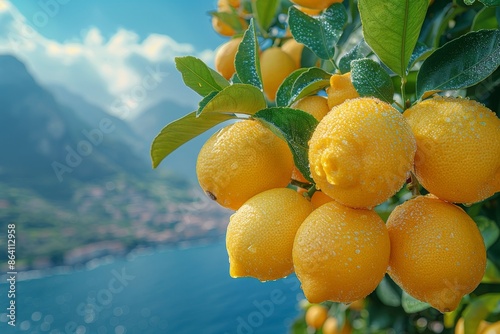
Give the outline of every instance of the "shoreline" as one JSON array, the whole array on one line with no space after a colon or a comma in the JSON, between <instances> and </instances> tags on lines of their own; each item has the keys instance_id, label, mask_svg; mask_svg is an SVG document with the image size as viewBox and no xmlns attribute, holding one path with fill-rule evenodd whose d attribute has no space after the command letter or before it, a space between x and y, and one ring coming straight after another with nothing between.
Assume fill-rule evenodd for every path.
<instances>
[{"instance_id":1,"label":"shoreline","mask_svg":"<svg viewBox=\"0 0 500 334\"><path fill-rule=\"evenodd\" d=\"M90 271L105 265L113 263L120 260L132 261L139 257L151 255L164 251L182 250L206 246L225 240L225 235L220 236L179 241L180 242L160 244L145 246L139 246L125 253L108 254L104 256L94 258L72 265L51 266L46 268L38 269L19 270L16 274L16 281L20 282L41 279L48 277L60 275L67 275L79 271ZM5 282L8 277L7 270L2 270L0 277L0 282Z\"/></svg>"}]
</instances>

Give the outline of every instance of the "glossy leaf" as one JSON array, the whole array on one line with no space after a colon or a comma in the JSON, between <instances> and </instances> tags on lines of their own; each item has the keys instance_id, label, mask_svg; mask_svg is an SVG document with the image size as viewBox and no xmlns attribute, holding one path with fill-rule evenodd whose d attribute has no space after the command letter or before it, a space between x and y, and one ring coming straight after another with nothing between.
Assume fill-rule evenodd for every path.
<instances>
[{"instance_id":1,"label":"glossy leaf","mask_svg":"<svg viewBox=\"0 0 500 334\"><path fill-rule=\"evenodd\" d=\"M215 112L220 113L236 113L252 115L259 110L266 107L266 102L263 93L257 87L246 84L233 84L220 91L207 102L202 105L200 103L200 108L197 112L197 116L203 113L211 113Z\"/></svg>"},{"instance_id":2,"label":"glossy leaf","mask_svg":"<svg viewBox=\"0 0 500 334\"><path fill-rule=\"evenodd\" d=\"M289 101L291 101L292 91L295 82L300 75L308 70L307 68L300 68L291 73L282 83L278 89L276 96L277 96L276 101L276 105L279 107L284 107L289 106Z\"/></svg>"},{"instance_id":3,"label":"glossy leaf","mask_svg":"<svg viewBox=\"0 0 500 334\"><path fill-rule=\"evenodd\" d=\"M239 45L238 50L235 56L235 67L238 78L243 83L252 85L262 90L262 82L260 70L259 51L259 47L253 19L252 19L248 28L245 32L242 40Z\"/></svg>"},{"instance_id":4,"label":"glossy leaf","mask_svg":"<svg viewBox=\"0 0 500 334\"><path fill-rule=\"evenodd\" d=\"M342 73L346 73L351 71L351 61L364 58L373 52L367 44L362 39L355 47L348 52L340 59L339 64L339 68Z\"/></svg>"},{"instance_id":5,"label":"glossy leaf","mask_svg":"<svg viewBox=\"0 0 500 334\"><path fill-rule=\"evenodd\" d=\"M432 53L433 49L429 47L425 44L420 42L418 42L411 56L410 61L408 67L408 71L412 70L411 69L416 63L425 59Z\"/></svg>"},{"instance_id":6,"label":"glossy leaf","mask_svg":"<svg viewBox=\"0 0 500 334\"><path fill-rule=\"evenodd\" d=\"M277 107L272 107L260 111L255 114L254 118L258 119L272 131L286 141L293 155L294 161L296 166L302 174L308 181L313 182L310 176L308 157L308 143L311 136L318 123L318 121L311 115L303 111L291 108Z\"/></svg>"},{"instance_id":7,"label":"glossy leaf","mask_svg":"<svg viewBox=\"0 0 500 334\"><path fill-rule=\"evenodd\" d=\"M486 6L496 6L494 7L500 6L500 0L478 0Z\"/></svg>"},{"instance_id":8,"label":"glossy leaf","mask_svg":"<svg viewBox=\"0 0 500 334\"><path fill-rule=\"evenodd\" d=\"M500 30L480 30L482 31L471 32L445 44L440 48L434 51L423 63L417 77L417 97L420 98L427 92L433 91L452 90L467 88L487 78L500 64Z\"/></svg>"},{"instance_id":9,"label":"glossy leaf","mask_svg":"<svg viewBox=\"0 0 500 334\"><path fill-rule=\"evenodd\" d=\"M151 155L153 167L154 169L172 152L185 143L203 133L213 127L225 121L238 118L233 114L207 113L203 114L198 117L196 116L196 112L192 112L181 118L170 123L162 129L160 133L155 138L152 143L151 150Z\"/></svg>"},{"instance_id":10,"label":"glossy leaf","mask_svg":"<svg viewBox=\"0 0 500 334\"><path fill-rule=\"evenodd\" d=\"M371 59L366 58L364 59L355 60L351 62L351 79L354 86L359 95L363 97L367 96L371 97L375 97L390 104L393 102L394 88L391 78L389 75L380 64Z\"/></svg>"},{"instance_id":11,"label":"glossy leaf","mask_svg":"<svg viewBox=\"0 0 500 334\"><path fill-rule=\"evenodd\" d=\"M359 0L359 8L363 29L364 38L367 43L387 67L400 76L405 78L408 65L412 54L418 39L428 6L428 0L388 0L381 2L378 0Z\"/></svg>"},{"instance_id":12,"label":"glossy leaf","mask_svg":"<svg viewBox=\"0 0 500 334\"><path fill-rule=\"evenodd\" d=\"M500 235L500 230L494 221L487 218L483 216L478 216L473 218L478 226L483 238L486 248L488 248L494 244Z\"/></svg>"},{"instance_id":13,"label":"glossy leaf","mask_svg":"<svg viewBox=\"0 0 500 334\"><path fill-rule=\"evenodd\" d=\"M259 26L263 31L267 31L267 30L271 25L274 19L277 10L280 4L280 0L256 0L252 1L253 9L253 13L256 20Z\"/></svg>"},{"instance_id":14,"label":"glossy leaf","mask_svg":"<svg viewBox=\"0 0 500 334\"><path fill-rule=\"evenodd\" d=\"M482 283L499 284L500 282L500 271L494 263L488 259L487 258L486 266L486 270L484 275L481 281Z\"/></svg>"},{"instance_id":15,"label":"glossy leaf","mask_svg":"<svg viewBox=\"0 0 500 334\"><path fill-rule=\"evenodd\" d=\"M390 280L385 276L379 284L376 289L376 293L379 299L386 305L394 307L397 307L401 305L401 298L400 294L391 284Z\"/></svg>"},{"instance_id":16,"label":"glossy leaf","mask_svg":"<svg viewBox=\"0 0 500 334\"><path fill-rule=\"evenodd\" d=\"M430 307L430 305L429 304L418 300L411 296L403 290L402 297L402 306L404 310L408 313L413 313L422 311Z\"/></svg>"},{"instance_id":17,"label":"glossy leaf","mask_svg":"<svg viewBox=\"0 0 500 334\"><path fill-rule=\"evenodd\" d=\"M183 80L186 85L202 96L205 96L214 91L220 91L230 83L218 73L211 69L201 60L192 56L185 56L183 57L176 57L175 60L176 67L182 75Z\"/></svg>"},{"instance_id":18,"label":"glossy leaf","mask_svg":"<svg viewBox=\"0 0 500 334\"><path fill-rule=\"evenodd\" d=\"M496 29L499 27L498 22L496 16L497 8L493 7L485 7L477 13L475 17L471 27L471 31L475 31L483 29Z\"/></svg>"},{"instance_id":19,"label":"glossy leaf","mask_svg":"<svg viewBox=\"0 0 500 334\"><path fill-rule=\"evenodd\" d=\"M288 106L292 104L296 101L304 97L312 94L317 92L322 89L329 86L330 82L331 74L319 68L309 68L298 76L294 82L293 86L290 92L290 98L288 102Z\"/></svg>"},{"instance_id":20,"label":"glossy leaf","mask_svg":"<svg viewBox=\"0 0 500 334\"><path fill-rule=\"evenodd\" d=\"M347 14L345 8L342 4L337 3L329 7L320 15L316 17L312 17L302 12L293 6L289 8L289 23L291 32L294 38L300 43L304 44L316 54L319 58L327 60L333 59L336 45L343 32L343 28L347 20Z\"/></svg>"},{"instance_id":21,"label":"glossy leaf","mask_svg":"<svg viewBox=\"0 0 500 334\"><path fill-rule=\"evenodd\" d=\"M480 322L484 319L491 313L498 312L498 306L500 303L500 294L496 293L492 293L488 294L485 294L478 297L469 304L465 309L463 313L464 323L464 333L476 333L479 326Z\"/></svg>"}]
</instances>

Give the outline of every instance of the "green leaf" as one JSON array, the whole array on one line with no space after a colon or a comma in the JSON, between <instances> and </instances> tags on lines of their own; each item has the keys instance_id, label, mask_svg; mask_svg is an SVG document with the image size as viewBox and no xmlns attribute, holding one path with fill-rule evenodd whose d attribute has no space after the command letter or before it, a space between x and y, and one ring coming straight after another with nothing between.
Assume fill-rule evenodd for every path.
<instances>
[{"instance_id":1,"label":"green leaf","mask_svg":"<svg viewBox=\"0 0 500 334\"><path fill-rule=\"evenodd\" d=\"M252 85L262 90L262 82L260 70L259 51L259 46L253 19L252 19L248 28L245 32L242 40L239 45L238 50L235 56L235 69L239 80L243 83Z\"/></svg>"},{"instance_id":2,"label":"green leaf","mask_svg":"<svg viewBox=\"0 0 500 334\"><path fill-rule=\"evenodd\" d=\"M372 50L370 48L365 42L364 40L361 40L354 48L349 51L340 59L339 64L339 68L342 73L346 73L351 71L351 61L364 58L371 54Z\"/></svg>"},{"instance_id":3,"label":"green leaf","mask_svg":"<svg viewBox=\"0 0 500 334\"><path fill-rule=\"evenodd\" d=\"M394 307L399 307L401 304L401 298L399 293L391 284L390 280L385 276L379 284L376 289L376 293L379 299L386 305Z\"/></svg>"},{"instance_id":4,"label":"green leaf","mask_svg":"<svg viewBox=\"0 0 500 334\"><path fill-rule=\"evenodd\" d=\"M485 245L487 249L496 242L500 234L500 230L493 220L491 220L484 216L477 216L473 218L477 225L482 235Z\"/></svg>"},{"instance_id":5,"label":"green leaf","mask_svg":"<svg viewBox=\"0 0 500 334\"><path fill-rule=\"evenodd\" d=\"M336 45L342 34L344 25L347 21L347 14L345 8L342 4L337 3L329 7L320 15L316 17L312 17L302 12L292 5L289 10L289 23L291 32L294 38L300 43L304 44L316 54L319 58L327 60L333 59Z\"/></svg>"},{"instance_id":6,"label":"green leaf","mask_svg":"<svg viewBox=\"0 0 500 334\"><path fill-rule=\"evenodd\" d=\"M300 75L308 70L307 68L300 68L291 73L282 83L278 89L276 96L277 96L276 101L276 105L279 107L285 107L289 105L289 102L292 98L292 90L295 82Z\"/></svg>"},{"instance_id":7,"label":"green leaf","mask_svg":"<svg viewBox=\"0 0 500 334\"><path fill-rule=\"evenodd\" d=\"M488 259L487 258L486 266L486 270L484 275L481 281L482 283L499 284L500 282L500 271L494 263Z\"/></svg>"},{"instance_id":8,"label":"green leaf","mask_svg":"<svg viewBox=\"0 0 500 334\"><path fill-rule=\"evenodd\" d=\"M469 5L469 6L473 4L474 4L475 0L464 0L464 4Z\"/></svg>"},{"instance_id":9,"label":"green leaf","mask_svg":"<svg viewBox=\"0 0 500 334\"><path fill-rule=\"evenodd\" d=\"M375 97L390 104L393 102L394 88L391 78L389 75L380 64L371 59L366 58L364 59L355 60L351 62L351 80L358 94L363 97L367 96L371 97Z\"/></svg>"},{"instance_id":10,"label":"green leaf","mask_svg":"<svg viewBox=\"0 0 500 334\"><path fill-rule=\"evenodd\" d=\"M290 98L288 102L288 106L292 104L296 101L304 97L312 94L317 92L322 89L329 86L330 82L331 74L319 68L313 68L308 69L299 75L296 79L290 92Z\"/></svg>"},{"instance_id":11,"label":"green leaf","mask_svg":"<svg viewBox=\"0 0 500 334\"><path fill-rule=\"evenodd\" d=\"M403 290L402 297L402 306L406 313L413 313L422 311L430 307L430 305L414 298L404 291Z\"/></svg>"},{"instance_id":12,"label":"green leaf","mask_svg":"<svg viewBox=\"0 0 500 334\"><path fill-rule=\"evenodd\" d=\"M420 32L428 7L428 0L387 0L381 3L379 0L359 0L358 4L362 22L364 38L368 44L386 66L401 77L405 77L408 65L419 36Z\"/></svg>"},{"instance_id":13,"label":"green leaf","mask_svg":"<svg viewBox=\"0 0 500 334\"><path fill-rule=\"evenodd\" d=\"M464 333L476 333L479 326L481 320L485 319L489 314L498 312L498 306L500 303L500 294L496 293L491 293L482 295L473 300L466 308L463 313L464 323Z\"/></svg>"},{"instance_id":14,"label":"green leaf","mask_svg":"<svg viewBox=\"0 0 500 334\"><path fill-rule=\"evenodd\" d=\"M494 7L500 6L500 0L478 0L486 6L496 6Z\"/></svg>"},{"instance_id":15,"label":"green leaf","mask_svg":"<svg viewBox=\"0 0 500 334\"><path fill-rule=\"evenodd\" d=\"M426 92L448 90L456 90L469 87L487 78L500 64L500 30L480 30L482 31L471 32L464 35L445 44L433 52L423 63L417 77L417 97L421 98Z\"/></svg>"},{"instance_id":16,"label":"green leaf","mask_svg":"<svg viewBox=\"0 0 500 334\"><path fill-rule=\"evenodd\" d=\"M243 31L244 29L241 19L235 9L231 8L231 11L218 12L216 11L209 12L210 15L216 17L222 22L228 25L238 33Z\"/></svg>"},{"instance_id":17,"label":"green leaf","mask_svg":"<svg viewBox=\"0 0 500 334\"><path fill-rule=\"evenodd\" d=\"M493 7L485 7L477 13L475 17L471 27L471 31L475 31L483 29L498 29L498 22L496 16L497 8Z\"/></svg>"},{"instance_id":18,"label":"green leaf","mask_svg":"<svg viewBox=\"0 0 500 334\"><path fill-rule=\"evenodd\" d=\"M230 84L229 82L219 74L210 68L201 60L192 56L185 56L183 57L176 57L175 60L176 67L182 75L183 80L186 85L202 96L205 96L214 91L219 91Z\"/></svg>"},{"instance_id":19,"label":"green leaf","mask_svg":"<svg viewBox=\"0 0 500 334\"><path fill-rule=\"evenodd\" d=\"M308 181L313 182L310 173L308 158L308 143L311 136L318 123L318 121L311 115L303 111L295 109L282 107L274 107L261 110L254 115L255 118L261 121L274 133L286 141L293 155L295 165Z\"/></svg>"},{"instance_id":20,"label":"green leaf","mask_svg":"<svg viewBox=\"0 0 500 334\"><path fill-rule=\"evenodd\" d=\"M262 92L257 87L246 84L234 84L225 88L207 101L203 101L200 103L200 107L197 112L198 116L204 113L236 113L252 115L256 112L266 107L266 101Z\"/></svg>"},{"instance_id":21,"label":"green leaf","mask_svg":"<svg viewBox=\"0 0 500 334\"><path fill-rule=\"evenodd\" d=\"M165 126L152 142L151 153L153 168L155 168L172 152L185 143L203 133L218 124L231 119L236 119L237 115L231 114L209 113L203 114L197 117L196 112L192 112L179 119L172 122Z\"/></svg>"},{"instance_id":22,"label":"green leaf","mask_svg":"<svg viewBox=\"0 0 500 334\"><path fill-rule=\"evenodd\" d=\"M253 13L256 20L259 26L263 31L267 31L267 30L271 25L274 19L277 10L280 4L280 0L258 0L252 1L253 9Z\"/></svg>"},{"instance_id":23,"label":"green leaf","mask_svg":"<svg viewBox=\"0 0 500 334\"><path fill-rule=\"evenodd\" d=\"M410 71L416 63L420 61L425 59L432 53L433 49L429 47L425 44L420 42L418 42L411 56L410 61L408 67L408 71Z\"/></svg>"}]
</instances>

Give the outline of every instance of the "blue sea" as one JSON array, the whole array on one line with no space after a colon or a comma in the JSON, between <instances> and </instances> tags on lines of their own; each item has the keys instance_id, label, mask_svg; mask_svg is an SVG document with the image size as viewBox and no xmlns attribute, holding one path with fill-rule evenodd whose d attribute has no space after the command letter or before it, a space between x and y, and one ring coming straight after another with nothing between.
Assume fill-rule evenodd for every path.
<instances>
[{"instance_id":1,"label":"blue sea","mask_svg":"<svg viewBox=\"0 0 500 334\"><path fill-rule=\"evenodd\" d=\"M231 279L229 275L229 266L224 243L218 242L210 245L189 248L157 251L116 260L95 267L30 280L18 281L16 287L16 327L9 327L7 315L8 300L6 295L7 285L4 281L0 286L0 333L101 334L159 334L164 333L187 334L284 334L289 332L290 326L299 313L297 305L303 296L295 275L278 281L262 283L252 278Z\"/></svg>"}]
</instances>

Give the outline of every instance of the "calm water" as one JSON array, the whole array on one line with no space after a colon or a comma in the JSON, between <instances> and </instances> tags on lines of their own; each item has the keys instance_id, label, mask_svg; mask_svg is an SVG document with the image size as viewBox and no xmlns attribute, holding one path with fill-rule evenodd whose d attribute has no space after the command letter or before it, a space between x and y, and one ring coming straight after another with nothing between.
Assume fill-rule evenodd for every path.
<instances>
[{"instance_id":1,"label":"calm water","mask_svg":"<svg viewBox=\"0 0 500 334\"><path fill-rule=\"evenodd\" d=\"M85 334L164 333L189 334L285 334L294 318L298 315L297 301L303 297L295 276L280 281L263 283L253 279L231 279L228 274L228 262L224 244L220 242L212 245L187 249L171 250L140 256L127 260L118 260L91 270L80 271L17 283L17 327L7 326L5 310L7 306L6 284L0 285L0 333L48 333L52 334L69 333Z\"/></svg>"}]
</instances>

